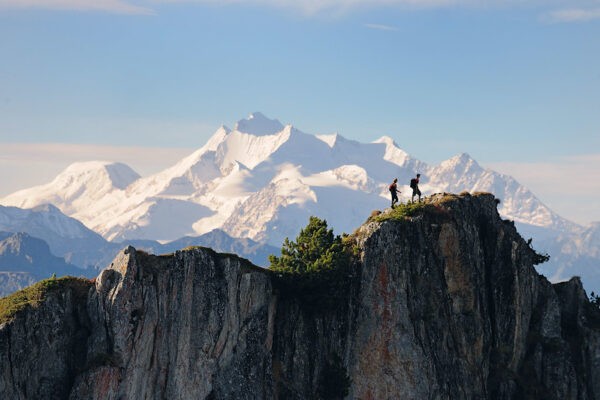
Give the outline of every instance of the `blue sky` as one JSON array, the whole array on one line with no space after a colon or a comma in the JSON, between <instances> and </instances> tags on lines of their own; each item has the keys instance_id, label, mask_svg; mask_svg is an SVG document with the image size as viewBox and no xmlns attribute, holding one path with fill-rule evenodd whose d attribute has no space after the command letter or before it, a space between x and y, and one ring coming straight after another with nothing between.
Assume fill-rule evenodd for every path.
<instances>
[{"instance_id":1,"label":"blue sky","mask_svg":"<svg viewBox=\"0 0 600 400\"><path fill-rule=\"evenodd\" d=\"M387 134L414 157L434 163L466 151L482 164L512 174L560 214L582 223L600 219L600 206L580 203L579 197L600 192L600 1L590 1L365 0L272 0L250 1L0 0L0 176L4 182L0 195L31 184L44 182L77 157L89 159L119 154L141 173L157 170L204 143L220 124L231 125L255 110L311 133L338 132L346 137L366 142ZM151 150L162 156L154 163L147 162ZM573 178L569 189L564 183Z\"/></svg>"}]
</instances>

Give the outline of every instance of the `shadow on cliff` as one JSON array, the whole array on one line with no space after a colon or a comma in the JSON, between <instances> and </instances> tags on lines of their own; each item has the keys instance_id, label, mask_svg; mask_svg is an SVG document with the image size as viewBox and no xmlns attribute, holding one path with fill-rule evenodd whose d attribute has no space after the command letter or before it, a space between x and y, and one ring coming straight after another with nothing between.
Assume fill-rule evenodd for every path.
<instances>
[{"instance_id":1,"label":"shadow on cliff","mask_svg":"<svg viewBox=\"0 0 600 400\"><path fill-rule=\"evenodd\" d=\"M353 253L350 261L339 270L293 280L255 266L238 256L219 254L207 248L193 248L158 257L127 248L81 297L59 289L11 315L0 327L0 387L6 398L115 399L127 398L278 399L350 398L357 399L592 399L600 397L600 310L589 302L578 278L553 286L533 269L540 256L520 237L512 222L501 220L492 194L433 195L424 205L376 214L347 238Z\"/></svg>"}]
</instances>

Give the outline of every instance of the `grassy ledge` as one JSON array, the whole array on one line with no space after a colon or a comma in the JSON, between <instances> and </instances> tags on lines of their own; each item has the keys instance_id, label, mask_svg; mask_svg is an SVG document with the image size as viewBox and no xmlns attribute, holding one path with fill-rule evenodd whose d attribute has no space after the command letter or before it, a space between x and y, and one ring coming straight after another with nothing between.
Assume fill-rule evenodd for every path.
<instances>
[{"instance_id":1,"label":"grassy ledge","mask_svg":"<svg viewBox=\"0 0 600 400\"><path fill-rule=\"evenodd\" d=\"M448 213L439 202L434 203L426 200L425 201L412 203L398 204L395 208L391 210L372 217L372 221L381 222L388 220L403 220L427 213L435 213L437 214Z\"/></svg>"},{"instance_id":2,"label":"grassy ledge","mask_svg":"<svg viewBox=\"0 0 600 400\"><path fill-rule=\"evenodd\" d=\"M372 215L368 220L375 222L382 222L388 220L403 220L420 215L426 214L430 214L442 216L448 216L449 212L445 206L449 203L453 202L461 198L468 197L477 197L490 195L489 193L477 192L471 194L467 192L463 192L459 194L447 193L435 194L426 198L420 202L410 202L402 204L397 204L394 209L388 210L378 213Z\"/></svg>"},{"instance_id":3,"label":"grassy ledge","mask_svg":"<svg viewBox=\"0 0 600 400\"><path fill-rule=\"evenodd\" d=\"M87 291L92 284L90 280L82 278L68 277L60 278L49 278L36 283L33 285L18 291L6 297L0 298L0 325L13 319L18 312L30 306L35 307L39 306L50 292L63 289L69 287L74 289L77 295L87 293Z\"/></svg>"}]
</instances>

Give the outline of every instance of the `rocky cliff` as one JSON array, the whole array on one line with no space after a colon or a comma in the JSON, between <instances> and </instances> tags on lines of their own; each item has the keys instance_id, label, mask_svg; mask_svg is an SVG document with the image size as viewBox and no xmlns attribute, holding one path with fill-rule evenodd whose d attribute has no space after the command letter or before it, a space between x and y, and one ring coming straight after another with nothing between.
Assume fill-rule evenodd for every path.
<instances>
[{"instance_id":1,"label":"rocky cliff","mask_svg":"<svg viewBox=\"0 0 600 400\"><path fill-rule=\"evenodd\" d=\"M384 214L360 227L352 236L356 256L336 281L299 287L234 255L218 254L206 248L194 248L156 257L127 247L88 289L66 284L48 291L39 302L8 315L0 328L0 394L9 399L286 399L338 398L346 390L349 399L600 399L600 311L589 303L578 279L552 286L532 268L539 257L518 234L513 224L500 218L492 195L435 196L422 211L400 218Z\"/></svg>"}]
</instances>

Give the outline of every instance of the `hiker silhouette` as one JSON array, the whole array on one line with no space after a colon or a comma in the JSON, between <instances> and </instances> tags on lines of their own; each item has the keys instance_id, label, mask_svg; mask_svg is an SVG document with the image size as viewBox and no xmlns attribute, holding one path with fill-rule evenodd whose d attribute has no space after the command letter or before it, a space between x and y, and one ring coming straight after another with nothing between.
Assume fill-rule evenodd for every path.
<instances>
[{"instance_id":1,"label":"hiker silhouette","mask_svg":"<svg viewBox=\"0 0 600 400\"><path fill-rule=\"evenodd\" d=\"M419 182L420 174L416 174L416 178L412 178L410 182L410 186L413 190L411 200L411 202L414 202L414 199L415 195L418 195L419 203L421 200L421 191L420 191L418 186Z\"/></svg>"},{"instance_id":2,"label":"hiker silhouette","mask_svg":"<svg viewBox=\"0 0 600 400\"><path fill-rule=\"evenodd\" d=\"M392 183L389 187L389 190L391 194L391 208L394 208L395 204L398 202L398 198L397 193L399 192L397 186L397 178L395 178Z\"/></svg>"}]
</instances>

